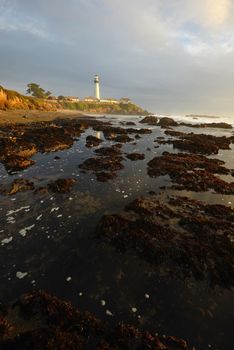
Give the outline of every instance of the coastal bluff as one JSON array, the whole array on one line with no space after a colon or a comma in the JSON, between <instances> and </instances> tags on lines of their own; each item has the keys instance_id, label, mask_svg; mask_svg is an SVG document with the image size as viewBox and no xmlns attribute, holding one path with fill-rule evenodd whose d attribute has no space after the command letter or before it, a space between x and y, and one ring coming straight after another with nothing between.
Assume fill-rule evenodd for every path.
<instances>
[{"instance_id":1,"label":"coastal bluff","mask_svg":"<svg viewBox=\"0 0 234 350\"><path fill-rule=\"evenodd\" d=\"M84 113L110 114L133 115L146 115L149 113L137 105L133 103L124 104L124 103L115 104L98 102L87 102L81 101L77 102L73 102L54 100L42 99L34 97L22 95L16 91L6 89L0 86L0 110L6 111L11 110L27 110L46 111L56 111L65 110L78 111Z\"/></svg>"}]
</instances>

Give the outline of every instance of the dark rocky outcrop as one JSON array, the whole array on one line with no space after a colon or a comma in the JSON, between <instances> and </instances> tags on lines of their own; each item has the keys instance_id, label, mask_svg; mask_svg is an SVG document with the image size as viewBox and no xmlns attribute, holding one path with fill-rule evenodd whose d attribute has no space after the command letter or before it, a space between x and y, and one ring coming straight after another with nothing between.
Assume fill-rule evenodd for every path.
<instances>
[{"instance_id":1,"label":"dark rocky outcrop","mask_svg":"<svg viewBox=\"0 0 234 350\"><path fill-rule=\"evenodd\" d=\"M133 122L126 122L126 125L129 126L134 126L137 125Z\"/></svg>"},{"instance_id":2,"label":"dark rocky outcrop","mask_svg":"<svg viewBox=\"0 0 234 350\"><path fill-rule=\"evenodd\" d=\"M144 154L136 153L130 153L132 154L128 154L126 157L131 160L134 161L141 160L145 159L145 155Z\"/></svg>"},{"instance_id":3,"label":"dark rocky outcrop","mask_svg":"<svg viewBox=\"0 0 234 350\"><path fill-rule=\"evenodd\" d=\"M94 130L97 131L102 131L104 135L104 137L108 140L112 140L114 141L123 143L132 141L133 139L128 136L128 134L148 134L152 133L152 131L148 129L139 129L129 128L125 129L120 127L116 127L108 125L97 125L99 126L94 126Z\"/></svg>"},{"instance_id":4,"label":"dark rocky outcrop","mask_svg":"<svg viewBox=\"0 0 234 350\"><path fill-rule=\"evenodd\" d=\"M227 129L231 129L233 128L232 125L224 122L221 122L217 123L209 123L197 124L181 123L179 124L181 125L190 127L201 128L216 128Z\"/></svg>"},{"instance_id":5,"label":"dark rocky outcrop","mask_svg":"<svg viewBox=\"0 0 234 350\"><path fill-rule=\"evenodd\" d=\"M131 249L144 260L152 264L155 268L164 266L164 269L170 277L177 275L182 278L191 276L198 280L206 280L211 286L218 285L229 287L234 286L234 272L233 268L234 260L234 246L233 242L234 228L234 209L220 205L208 205L202 202L197 201L182 197L170 197L164 196L163 201L161 196L152 195L148 197L138 198L125 207L125 211L116 214L103 216L98 225L96 231L97 236L103 239L116 247L121 252Z\"/></svg>"},{"instance_id":6,"label":"dark rocky outcrop","mask_svg":"<svg viewBox=\"0 0 234 350\"><path fill-rule=\"evenodd\" d=\"M178 126L178 124L174 119L166 117L162 117L164 118L160 118L158 124L160 126L162 127L160 128L167 128L173 126Z\"/></svg>"},{"instance_id":7,"label":"dark rocky outcrop","mask_svg":"<svg viewBox=\"0 0 234 350\"><path fill-rule=\"evenodd\" d=\"M120 148L115 146L115 145L111 147L106 147L100 148L96 150L95 149L95 153L101 156L106 156L111 157L120 156L122 153Z\"/></svg>"},{"instance_id":8,"label":"dark rocky outcrop","mask_svg":"<svg viewBox=\"0 0 234 350\"><path fill-rule=\"evenodd\" d=\"M95 153L99 156L86 159L83 163L78 166L84 171L92 171L96 176L98 181L103 181L101 182L107 181L116 177L117 176L116 171L120 170L124 168L122 162L124 159L122 156L121 148L122 144L118 144L111 147L105 147L95 150ZM123 135L126 136L128 135Z\"/></svg>"},{"instance_id":9,"label":"dark rocky outcrop","mask_svg":"<svg viewBox=\"0 0 234 350\"><path fill-rule=\"evenodd\" d=\"M101 139L91 135L90 135L86 137L86 147L90 148L93 147L99 146L101 142L102 143L103 141Z\"/></svg>"},{"instance_id":10,"label":"dark rocky outcrop","mask_svg":"<svg viewBox=\"0 0 234 350\"><path fill-rule=\"evenodd\" d=\"M191 350L187 342L184 340L174 336L157 336L146 331L142 332L133 326L121 323L113 327L103 322L90 313L81 311L72 306L71 303L63 301L42 291L25 294L19 300L9 307L7 311L0 315L0 346L2 350L79 350L130 350L137 349L146 350L150 349L159 350Z\"/></svg>"},{"instance_id":11,"label":"dark rocky outcrop","mask_svg":"<svg viewBox=\"0 0 234 350\"><path fill-rule=\"evenodd\" d=\"M157 125L158 123L158 118L154 116L146 116L145 118L140 121L140 123L144 124L153 125Z\"/></svg>"},{"instance_id":12,"label":"dark rocky outcrop","mask_svg":"<svg viewBox=\"0 0 234 350\"><path fill-rule=\"evenodd\" d=\"M70 148L84 130L89 127L104 125L107 127L109 123L87 118L88 119L79 119L71 120L67 119L63 120L55 120L51 122L43 122L23 124L7 124L0 127L0 162L4 164L6 170L10 173L23 170L36 163L30 158L38 152L45 153L50 152L54 152Z\"/></svg>"},{"instance_id":13,"label":"dark rocky outcrop","mask_svg":"<svg viewBox=\"0 0 234 350\"><path fill-rule=\"evenodd\" d=\"M133 141L133 138L131 138L127 135L123 134L124 135L118 135L112 139L115 141L121 143L127 143Z\"/></svg>"},{"instance_id":14,"label":"dark rocky outcrop","mask_svg":"<svg viewBox=\"0 0 234 350\"><path fill-rule=\"evenodd\" d=\"M22 192L35 189L34 188L34 183L31 181L27 179L15 179L11 184L7 185L1 185L0 188L0 193L6 195L13 195L19 192Z\"/></svg>"},{"instance_id":15,"label":"dark rocky outcrop","mask_svg":"<svg viewBox=\"0 0 234 350\"><path fill-rule=\"evenodd\" d=\"M223 136L220 137L211 135L203 134L186 133L170 130L166 130L165 133L167 135L180 138L177 140L168 140L163 143L171 143L176 148L183 150L189 151L193 153L197 153L209 155L218 153L220 149L230 149L230 145L232 142L232 138Z\"/></svg>"},{"instance_id":16,"label":"dark rocky outcrop","mask_svg":"<svg viewBox=\"0 0 234 350\"><path fill-rule=\"evenodd\" d=\"M79 165L79 169L80 168L84 170L90 170L94 172L105 171L115 171L120 170L124 168L121 162L122 162L123 158L121 156L117 156L115 157L104 157L90 158L86 159L83 163Z\"/></svg>"},{"instance_id":17,"label":"dark rocky outcrop","mask_svg":"<svg viewBox=\"0 0 234 350\"><path fill-rule=\"evenodd\" d=\"M75 184L77 180L73 178L67 178L65 179L59 179L55 181L48 184L47 187L50 192L57 193L66 193L70 192L72 188Z\"/></svg>"},{"instance_id":18,"label":"dark rocky outcrop","mask_svg":"<svg viewBox=\"0 0 234 350\"><path fill-rule=\"evenodd\" d=\"M95 173L97 180L97 181L104 182L106 182L113 179L117 177L117 174L114 172L108 172L102 171L100 172L96 172L96 175Z\"/></svg>"},{"instance_id":19,"label":"dark rocky outcrop","mask_svg":"<svg viewBox=\"0 0 234 350\"><path fill-rule=\"evenodd\" d=\"M177 184L174 188L196 191L198 192L205 191L212 189L217 193L228 194L234 194L234 183L228 183L213 174L229 174L231 171L223 166L224 162L216 159L210 159L201 155L182 153L175 154L164 152L162 156L153 158L148 164L148 172L149 176L154 177L166 175L169 175L173 183Z\"/></svg>"}]
</instances>

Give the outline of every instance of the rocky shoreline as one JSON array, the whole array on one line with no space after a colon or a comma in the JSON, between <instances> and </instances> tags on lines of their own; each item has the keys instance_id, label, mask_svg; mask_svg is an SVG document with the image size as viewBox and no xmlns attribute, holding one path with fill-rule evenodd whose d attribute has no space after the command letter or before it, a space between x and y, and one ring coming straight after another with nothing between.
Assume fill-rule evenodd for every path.
<instances>
[{"instance_id":1,"label":"rocky shoreline","mask_svg":"<svg viewBox=\"0 0 234 350\"><path fill-rule=\"evenodd\" d=\"M192 278L196 281L205 281L210 288L219 287L229 289L234 285L233 267L234 263L234 208L223 205L214 205L179 195L179 191L205 192L223 195L234 195L234 182L230 181L234 174L234 170L226 166L225 162L217 158L220 150L231 150L234 140L234 136L217 136L178 130L179 127L195 127L187 124L178 123L170 118L159 118L148 116L140 121L145 127L137 127L135 122L121 122L117 125L103 119L83 117L75 119L62 119L33 123L0 125L0 161L9 178L8 182L0 185L0 196L16 196L20 192L34 193L35 199L41 195L66 196L80 184L78 178L64 176L49 180L41 186L37 179L17 176L37 164L36 154L52 154L59 151L69 150L75 143L80 144L90 153L77 164L78 171L84 176L94 175L98 182L111 182L118 178L127 166L142 164L148 177L157 179L166 175L170 180L167 185L161 188L162 194L156 194L153 190L132 200L121 210L106 214L99 218L93 238L102 244L112 246L118 254L125 254L129 251L151 266L154 271L158 271L163 267L164 275L181 279ZM7 307L1 306L0 319L0 349L107 349L124 349L187 350L192 349L185 340L172 336L159 336L146 331L141 331L132 325L120 324L112 328L91 314L79 311L70 304L42 291L32 291ZM140 151L134 146L153 135L152 126L164 131L153 142L156 148L167 145L172 151L164 151L156 155L147 147L146 152ZM224 123L198 125L198 128L223 128L227 130L232 128ZM168 195L167 190L178 190L178 195ZM60 157L56 154L53 161L60 162ZM124 149L126 145L132 146L132 151ZM94 132L100 132L100 137L94 136Z\"/></svg>"}]
</instances>

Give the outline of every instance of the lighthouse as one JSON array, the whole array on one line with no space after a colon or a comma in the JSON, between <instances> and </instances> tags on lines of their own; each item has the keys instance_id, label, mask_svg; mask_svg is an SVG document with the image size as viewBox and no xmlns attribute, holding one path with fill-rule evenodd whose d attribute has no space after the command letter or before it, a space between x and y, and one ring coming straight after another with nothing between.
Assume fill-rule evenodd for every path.
<instances>
[{"instance_id":1,"label":"lighthouse","mask_svg":"<svg viewBox=\"0 0 234 350\"><path fill-rule=\"evenodd\" d=\"M100 100L100 93L99 82L100 80L98 75L95 75L94 81L95 87L95 98L99 100Z\"/></svg>"}]
</instances>

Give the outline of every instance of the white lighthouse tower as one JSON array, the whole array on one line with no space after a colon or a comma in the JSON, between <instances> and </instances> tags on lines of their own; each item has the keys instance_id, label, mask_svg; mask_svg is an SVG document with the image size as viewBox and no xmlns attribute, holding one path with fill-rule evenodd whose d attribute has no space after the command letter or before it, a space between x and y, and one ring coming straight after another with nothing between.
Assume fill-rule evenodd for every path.
<instances>
[{"instance_id":1,"label":"white lighthouse tower","mask_svg":"<svg viewBox=\"0 0 234 350\"><path fill-rule=\"evenodd\" d=\"M98 75L95 75L94 81L95 85L95 99L96 97L99 101L100 99L100 91L99 82L100 80Z\"/></svg>"}]
</instances>

